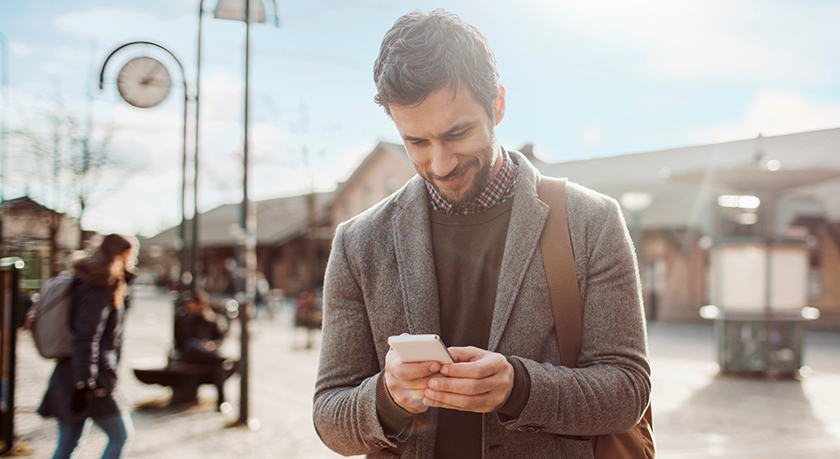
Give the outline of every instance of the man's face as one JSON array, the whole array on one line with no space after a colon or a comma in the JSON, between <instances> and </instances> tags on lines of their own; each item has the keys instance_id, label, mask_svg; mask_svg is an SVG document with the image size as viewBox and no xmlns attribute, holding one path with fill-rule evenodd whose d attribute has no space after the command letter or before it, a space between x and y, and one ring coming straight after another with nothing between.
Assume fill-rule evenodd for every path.
<instances>
[{"instance_id":1,"label":"man's face","mask_svg":"<svg viewBox=\"0 0 840 459\"><path fill-rule=\"evenodd\" d=\"M501 152L495 140L494 129L504 116L504 93L495 101L496 119L491 119L484 107L475 101L470 91L462 86L457 92L445 86L430 94L421 104L414 106L393 106L389 107L393 119L403 139L409 157L418 173L440 193L445 200L456 207L466 204L479 195L484 188L500 169L502 164L499 160Z\"/></svg>"}]
</instances>

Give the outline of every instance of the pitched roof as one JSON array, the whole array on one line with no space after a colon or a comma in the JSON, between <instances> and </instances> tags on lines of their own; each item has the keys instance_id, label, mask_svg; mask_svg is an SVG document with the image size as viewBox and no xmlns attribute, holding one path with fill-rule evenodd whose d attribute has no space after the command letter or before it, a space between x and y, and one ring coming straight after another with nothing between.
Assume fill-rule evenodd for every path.
<instances>
[{"instance_id":1,"label":"pitched roof","mask_svg":"<svg viewBox=\"0 0 840 459\"><path fill-rule=\"evenodd\" d=\"M564 177L618 199L626 191L647 191L653 195L652 204L643 213L643 227L701 226L707 230L711 222L711 207L719 194L726 190L710 186L705 179L697 185L674 180L679 176L702 171L710 180L716 171L752 164L761 156L779 161L782 170L799 168L840 170L840 128L764 137L720 143L549 164L539 161L534 161L541 173L552 176ZM821 183L804 185L786 192L787 199L801 199L822 202L830 220L840 220L840 179L832 179Z\"/></svg>"},{"instance_id":2,"label":"pitched roof","mask_svg":"<svg viewBox=\"0 0 840 459\"><path fill-rule=\"evenodd\" d=\"M308 195L298 195L255 202L257 218L257 243L261 245L279 244L305 233L307 229L307 203ZM240 220L240 203L222 205L200 215L199 241L202 247L234 246L236 242L235 234ZM167 247L175 247L179 239L179 226L175 226L142 241L142 245L163 245ZM334 192L314 193L316 219L321 220L325 217L326 209L332 201ZM191 221L187 221L187 239L189 240L191 228Z\"/></svg>"},{"instance_id":3,"label":"pitched roof","mask_svg":"<svg viewBox=\"0 0 840 459\"><path fill-rule=\"evenodd\" d=\"M50 212L59 215L63 215L63 212L58 212L43 205L37 202L28 196L22 196L17 198L4 200L2 204L8 211L19 211L42 212Z\"/></svg>"},{"instance_id":4,"label":"pitched roof","mask_svg":"<svg viewBox=\"0 0 840 459\"><path fill-rule=\"evenodd\" d=\"M335 193L336 196L341 195L344 190L356 182L363 174L368 165L374 161L380 154L389 154L400 160L405 162L407 166L413 170L413 166L410 161L403 145L394 143L380 141L374 148L362 161L355 169L348 179L339 183Z\"/></svg>"}]
</instances>

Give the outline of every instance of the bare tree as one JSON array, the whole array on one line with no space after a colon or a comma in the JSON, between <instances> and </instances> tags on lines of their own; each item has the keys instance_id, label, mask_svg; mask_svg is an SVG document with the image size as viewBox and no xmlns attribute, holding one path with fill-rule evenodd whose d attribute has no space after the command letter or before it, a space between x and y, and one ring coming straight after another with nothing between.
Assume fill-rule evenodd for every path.
<instances>
[{"instance_id":1,"label":"bare tree","mask_svg":"<svg viewBox=\"0 0 840 459\"><path fill-rule=\"evenodd\" d=\"M89 112L83 123L73 116L67 116L66 121L67 135L69 150L66 166L68 174L70 192L78 205L78 216L80 225L86 209L103 196L116 190L134 170L129 164L127 160L111 151L111 143L115 129L110 123L98 130L94 124L92 116ZM104 179L106 175L120 178L116 181Z\"/></svg>"},{"instance_id":2,"label":"bare tree","mask_svg":"<svg viewBox=\"0 0 840 459\"><path fill-rule=\"evenodd\" d=\"M12 133L22 139L28 161L24 162L26 169L21 171L28 183L37 183L41 185L42 191L42 199L46 199L47 195L51 194L50 204L52 208L51 211L36 212L38 221L32 223L48 228L50 248L50 264L52 275L56 274L59 251L58 239L66 214L58 211L66 207L63 202L62 179L63 152L65 147L63 109L57 103L57 111L45 115L48 128L47 133L41 133L28 129L23 129Z\"/></svg>"},{"instance_id":3,"label":"bare tree","mask_svg":"<svg viewBox=\"0 0 840 459\"><path fill-rule=\"evenodd\" d=\"M91 110L90 98L85 113L81 116L66 109L60 98L54 105L40 115L42 130L24 129L15 133L24 140L23 145L32 161L28 161L28 175L45 189L50 189L51 198L53 209L69 211L78 218L80 227L79 246L83 243L82 220L86 211L104 197L116 191L128 177L140 169L139 165L129 161L127 157L113 150L112 141L116 130L112 122L98 123ZM54 237L51 242L57 251L57 238L62 218L54 217L43 223L48 224Z\"/></svg>"}]
</instances>

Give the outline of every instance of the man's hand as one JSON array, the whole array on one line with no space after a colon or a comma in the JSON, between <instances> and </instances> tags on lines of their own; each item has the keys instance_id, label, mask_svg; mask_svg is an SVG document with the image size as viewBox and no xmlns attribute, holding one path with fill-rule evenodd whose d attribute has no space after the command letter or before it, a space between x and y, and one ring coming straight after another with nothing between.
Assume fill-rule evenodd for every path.
<instances>
[{"instance_id":1,"label":"man's hand","mask_svg":"<svg viewBox=\"0 0 840 459\"><path fill-rule=\"evenodd\" d=\"M428 382L429 388L424 392L423 405L481 413L494 412L501 408L507 400L512 390L514 381L514 368L503 355L472 347L450 347L449 351L456 363L443 365L439 375L432 377Z\"/></svg>"},{"instance_id":2,"label":"man's hand","mask_svg":"<svg viewBox=\"0 0 840 459\"><path fill-rule=\"evenodd\" d=\"M397 352L392 349L386 354L385 375L385 385L392 398L400 407L413 414L418 414L426 411L429 407L423 404L424 392L428 387L429 378L440 371L441 364L435 361L412 363L402 362Z\"/></svg>"}]
</instances>

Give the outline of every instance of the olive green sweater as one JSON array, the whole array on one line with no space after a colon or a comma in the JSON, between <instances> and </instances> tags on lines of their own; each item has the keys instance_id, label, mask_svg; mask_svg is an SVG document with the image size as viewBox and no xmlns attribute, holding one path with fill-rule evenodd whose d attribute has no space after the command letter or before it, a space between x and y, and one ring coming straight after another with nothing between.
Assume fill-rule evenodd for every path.
<instances>
[{"instance_id":1,"label":"olive green sweater","mask_svg":"<svg viewBox=\"0 0 840 459\"><path fill-rule=\"evenodd\" d=\"M436 275L440 304L441 339L448 346L471 346L487 349L496 294L513 199L509 200L484 211L467 215L446 214L430 211L430 223ZM445 409L440 409L437 427L435 458L481 458L481 414ZM530 384L526 371L518 359L508 358L515 370L516 380L510 397L499 413L508 417L517 417L526 404ZM377 404L385 425L393 432L403 431L413 418L384 395L384 379L380 378L380 389Z\"/></svg>"}]
</instances>

